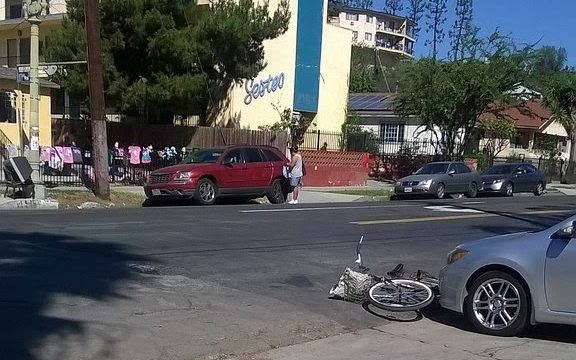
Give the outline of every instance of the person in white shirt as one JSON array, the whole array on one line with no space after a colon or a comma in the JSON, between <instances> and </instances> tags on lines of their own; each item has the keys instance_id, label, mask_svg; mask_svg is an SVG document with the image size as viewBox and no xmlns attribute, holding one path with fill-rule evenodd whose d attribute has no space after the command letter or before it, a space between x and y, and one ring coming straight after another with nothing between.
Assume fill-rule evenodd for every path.
<instances>
[{"instance_id":1,"label":"person in white shirt","mask_svg":"<svg viewBox=\"0 0 576 360\"><path fill-rule=\"evenodd\" d=\"M290 180L290 184L293 190L292 195L292 200L287 203L291 204L298 204L299 189L301 188L303 184L302 179L303 175L303 163L302 156L298 152L298 147L299 146L295 145L290 148L291 158L289 176Z\"/></svg>"}]
</instances>

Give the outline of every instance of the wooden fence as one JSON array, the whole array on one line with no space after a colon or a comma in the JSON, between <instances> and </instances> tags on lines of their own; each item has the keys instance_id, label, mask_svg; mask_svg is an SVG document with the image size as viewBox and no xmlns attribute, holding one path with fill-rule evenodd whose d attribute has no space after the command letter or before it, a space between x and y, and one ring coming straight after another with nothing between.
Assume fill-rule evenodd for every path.
<instances>
[{"instance_id":1,"label":"wooden fence","mask_svg":"<svg viewBox=\"0 0 576 360\"><path fill-rule=\"evenodd\" d=\"M259 145L268 145L277 147L284 151L289 138L287 132L276 132L244 129L208 127L182 126L108 122L107 127L108 144L111 148L116 141L123 147L134 145L146 146L151 144L158 149L168 146L174 146L178 149L183 147L194 148L204 148L238 144ZM90 121L83 120L53 119L52 124L53 133L52 138L53 145L67 145L74 141L81 148L89 147L91 136Z\"/></svg>"}]
</instances>

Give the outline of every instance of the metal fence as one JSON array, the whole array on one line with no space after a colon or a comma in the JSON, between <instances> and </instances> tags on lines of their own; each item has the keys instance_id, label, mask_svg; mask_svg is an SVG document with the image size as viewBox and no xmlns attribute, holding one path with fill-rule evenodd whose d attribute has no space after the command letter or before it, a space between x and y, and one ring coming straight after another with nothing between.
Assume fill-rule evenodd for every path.
<instances>
[{"instance_id":1,"label":"metal fence","mask_svg":"<svg viewBox=\"0 0 576 360\"><path fill-rule=\"evenodd\" d=\"M386 139L374 133L366 131L362 132L343 133L339 132L329 132L317 130L306 132L304 137L304 141L300 148L310 150L348 151L368 152L372 154L386 155L403 154L426 155L436 155L441 154L443 145L440 142L425 138L403 139ZM460 150L462 144L458 143L455 147L456 151Z\"/></svg>"},{"instance_id":2,"label":"metal fence","mask_svg":"<svg viewBox=\"0 0 576 360\"><path fill-rule=\"evenodd\" d=\"M57 167L51 167L47 161L40 164L40 171L42 182L48 187L69 186L73 187L84 186L90 186L94 181L94 169L90 158L84 158L82 163L62 164ZM170 159L166 159L158 156L152 156L150 163L144 164L132 164L126 159L120 162L114 162L109 165L109 174L111 183L122 185L144 185L149 175L152 171L179 163L183 156L180 154ZM0 143L0 160L3 161L9 157L2 155L4 146ZM0 182L5 181L4 172L0 170Z\"/></svg>"}]
</instances>

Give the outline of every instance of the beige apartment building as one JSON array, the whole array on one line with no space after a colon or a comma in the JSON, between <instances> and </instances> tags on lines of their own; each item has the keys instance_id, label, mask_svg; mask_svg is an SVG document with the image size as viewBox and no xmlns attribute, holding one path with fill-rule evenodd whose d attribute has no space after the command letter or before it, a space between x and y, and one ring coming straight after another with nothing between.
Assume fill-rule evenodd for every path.
<instances>
[{"instance_id":1,"label":"beige apartment building","mask_svg":"<svg viewBox=\"0 0 576 360\"><path fill-rule=\"evenodd\" d=\"M347 7L342 10L338 16L329 20L333 24L337 23L340 27L348 29L353 32L353 40L355 44L376 48L387 53L408 57L413 57L413 50L415 41L414 34L415 23L408 18L377 11Z\"/></svg>"},{"instance_id":2,"label":"beige apartment building","mask_svg":"<svg viewBox=\"0 0 576 360\"><path fill-rule=\"evenodd\" d=\"M17 65L25 65L30 63L30 24L25 18L23 12L24 0L0 0L0 136L4 141L16 145L20 148L27 142L29 127L29 85L27 75L30 67L22 66L19 73ZM41 67L39 73L41 78L40 87L39 121L40 129L40 145L51 145L52 96L54 92L61 91L56 84L47 81L45 69ZM39 27L40 55L40 61L44 61L42 51L43 45L49 38L49 33L60 26L66 11L66 0L46 0L47 8L46 13L41 18L42 22Z\"/></svg>"}]
</instances>

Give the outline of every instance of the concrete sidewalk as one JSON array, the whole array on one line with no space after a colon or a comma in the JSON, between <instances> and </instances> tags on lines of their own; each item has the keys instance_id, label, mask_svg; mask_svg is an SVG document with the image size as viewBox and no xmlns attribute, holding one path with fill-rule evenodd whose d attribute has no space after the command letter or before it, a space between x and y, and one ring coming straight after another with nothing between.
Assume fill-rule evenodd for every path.
<instances>
[{"instance_id":1,"label":"concrete sidewalk","mask_svg":"<svg viewBox=\"0 0 576 360\"><path fill-rule=\"evenodd\" d=\"M277 349L256 355L240 356L233 359L240 360L348 360L352 359L373 360L389 359L406 360L473 360L496 359L500 360L543 359L567 360L574 359L573 344L568 345L562 343L571 340L558 338L551 341L538 339L537 337L529 338L514 337L510 338L502 338L476 334L426 319L422 319L412 322L392 322L387 325Z\"/></svg>"}]
</instances>

